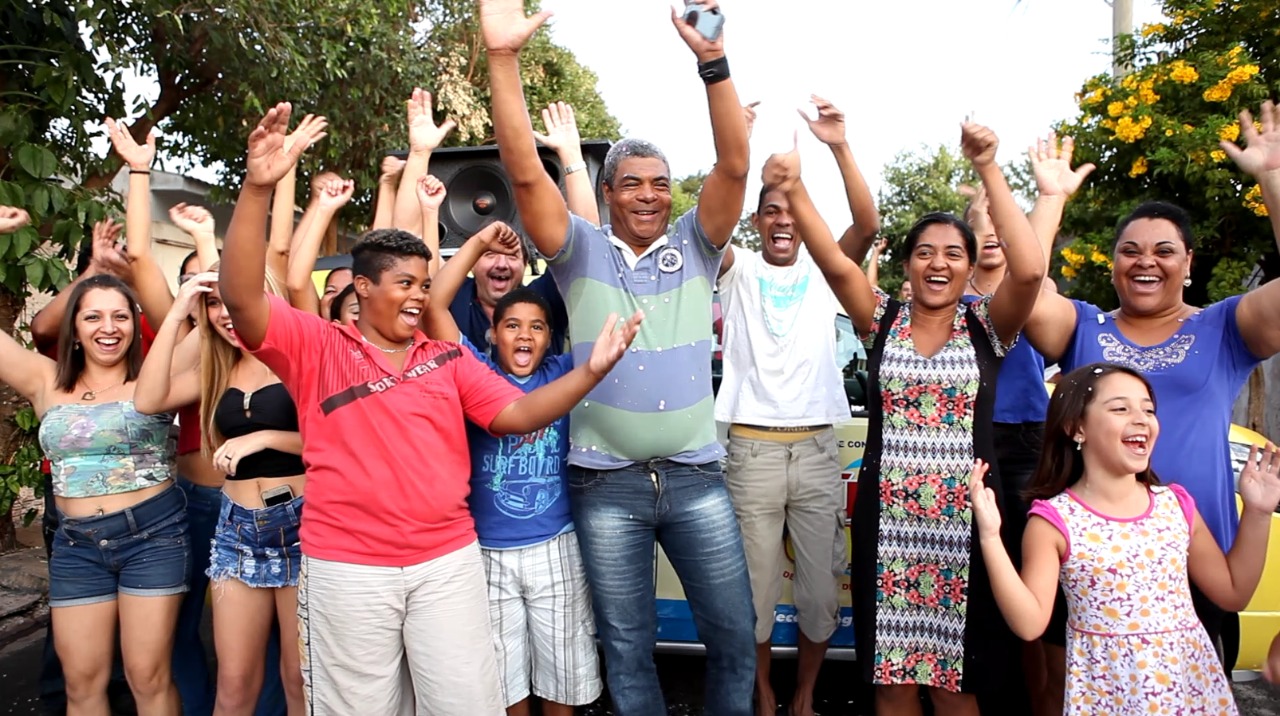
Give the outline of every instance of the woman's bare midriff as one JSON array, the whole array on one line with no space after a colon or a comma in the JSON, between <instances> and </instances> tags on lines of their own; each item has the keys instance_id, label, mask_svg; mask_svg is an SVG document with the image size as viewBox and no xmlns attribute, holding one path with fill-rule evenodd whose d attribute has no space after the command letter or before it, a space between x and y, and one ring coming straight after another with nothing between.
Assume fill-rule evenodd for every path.
<instances>
[{"instance_id":1,"label":"woman's bare midriff","mask_svg":"<svg viewBox=\"0 0 1280 716\"><path fill-rule=\"evenodd\" d=\"M68 517L77 518L93 517L120 511L138 504L157 495L173 486L173 480L167 480L162 483L135 491L92 497L71 498L55 497L59 512Z\"/></svg>"},{"instance_id":2,"label":"woman's bare midriff","mask_svg":"<svg viewBox=\"0 0 1280 716\"><path fill-rule=\"evenodd\" d=\"M263 492L286 485L291 487L295 498L303 495L305 484L305 475L279 478L262 478L243 480L226 480L222 487L223 491L232 501L241 506L250 509L260 509L265 507L261 496Z\"/></svg>"},{"instance_id":3,"label":"woman's bare midriff","mask_svg":"<svg viewBox=\"0 0 1280 716\"><path fill-rule=\"evenodd\" d=\"M221 488L225 477L223 473L215 468L210 460L205 458L201 451L197 451L177 456L177 472L180 477L196 485L212 488Z\"/></svg>"}]
</instances>

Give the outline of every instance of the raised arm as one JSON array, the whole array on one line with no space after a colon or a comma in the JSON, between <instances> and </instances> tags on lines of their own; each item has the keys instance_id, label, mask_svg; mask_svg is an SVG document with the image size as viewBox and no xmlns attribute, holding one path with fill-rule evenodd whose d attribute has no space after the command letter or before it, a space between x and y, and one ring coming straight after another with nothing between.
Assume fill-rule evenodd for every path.
<instances>
[{"instance_id":1,"label":"raised arm","mask_svg":"<svg viewBox=\"0 0 1280 716\"><path fill-rule=\"evenodd\" d=\"M175 369L175 356L182 341L180 335L189 322L189 316L212 290L212 285L218 282L218 273L205 272L196 275L182 285L170 311L157 331L152 345L144 361L135 386L134 403L138 411L145 414L155 414L173 411L199 401L201 384L198 366ZM194 335L188 340L199 341L201 337Z\"/></svg>"},{"instance_id":2,"label":"raised arm","mask_svg":"<svg viewBox=\"0 0 1280 716\"><path fill-rule=\"evenodd\" d=\"M1012 563L1000 536L1001 518L993 489L984 487L983 478L988 468L987 464L978 459L970 478L970 492L974 515L977 520L981 547L993 593L1003 616L1013 632L1022 640L1033 641L1043 635L1050 621L1056 596L1061 558L1066 550L1066 540L1052 524L1038 515L1031 516L1023 536L1023 568L1021 576Z\"/></svg>"},{"instance_id":3,"label":"raised arm","mask_svg":"<svg viewBox=\"0 0 1280 716\"><path fill-rule=\"evenodd\" d=\"M713 41L706 39L673 8L671 19L681 37L697 57L699 72L705 83L716 154L715 164L705 180L699 196L698 215L702 227L713 246L722 247L729 242L742 214L749 169L748 128L743 108L730 75L724 48L724 34ZM705 11L718 10L718 0L705 0L699 3Z\"/></svg>"},{"instance_id":4,"label":"raised arm","mask_svg":"<svg viewBox=\"0 0 1280 716\"><path fill-rule=\"evenodd\" d=\"M848 204L852 217L852 223L844 232L839 241L840 249L856 262L861 263L867 254L880 227L879 215L874 199L847 143L844 113L828 101L816 95L811 95L811 100L818 111L818 117L812 120L804 110L798 110L817 139L830 147L840 171Z\"/></svg>"},{"instance_id":5,"label":"raised arm","mask_svg":"<svg viewBox=\"0 0 1280 716\"><path fill-rule=\"evenodd\" d=\"M1252 176L1261 188L1262 197L1268 212L1275 240L1280 249L1280 107L1267 100L1262 106L1260 116L1261 131L1254 127L1251 115L1246 111L1240 114L1241 135L1247 146L1243 150L1230 142L1222 142L1223 147L1241 169ZM1280 281L1273 280L1246 293L1237 306L1237 324L1247 346L1255 356L1265 360L1280 352Z\"/></svg>"},{"instance_id":6,"label":"raised arm","mask_svg":"<svg viewBox=\"0 0 1280 716\"><path fill-rule=\"evenodd\" d=\"M290 304L300 310L316 313L320 311L320 303L311 277L327 228L341 208L348 203L354 193L354 180L342 180L337 174L328 173L313 189L312 201L306 211L312 215L301 222L291 251L286 282Z\"/></svg>"},{"instance_id":7,"label":"raised arm","mask_svg":"<svg viewBox=\"0 0 1280 716\"><path fill-rule=\"evenodd\" d=\"M767 161L763 171L764 184L785 192L795 224L808 251L860 334L865 336L870 330L876 302L872 286L859 265L840 250L827 226L820 216L800 178L800 162L798 150L793 148L788 154L774 154Z\"/></svg>"},{"instance_id":8,"label":"raised arm","mask_svg":"<svg viewBox=\"0 0 1280 716\"><path fill-rule=\"evenodd\" d=\"M420 208L423 231L421 236L430 253L428 264L428 276L435 276L440 270L442 261L440 250L439 212L446 194L444 184L433 176L425 175L419 179L415 189Z\"/></svg>"},{"instance_id":9,"label":"raised arm","mask_svg":"<svg viewBox=\"0 0 1280 716\"><path fill-rule=\"evenodd\" d=\"M156 153L155 136L148 132L146 145L139 145L125 127L108 117L106 123L109 135L116 152L128 167L129 177L129 189L126 204L126 216L125 235L127 256L133 265L133 285L144 315L152 326L162 322L173 300L167 281L151 250L151 219L150 168Z\"/></svg>"},{"instance_id":10,"label":"raised arm","mask_svg":"<svg viewBox=\"0 0 1280 716\"><path fill-rule=\"evenodd\" d=\"M872 243L866 271L866 278L871 287L878 288L878 282L879 264L882 253L887 247L887 239L882 239Z\"/></svg>"},{"instance_id":11,"label":"raised arm","mask_svg":"<svg viewBox=\"0 0 1280 716\"><path fill-rule=\"evenodd\" d=\"M36 404L47 386L52 384L56 369L54 362L35 352L28 350L19 344L6 332L0 335L0 381L9 385L29 402ZM0 233L5 234L14 232L30 223L30 217L25 210L0 205ZM62 308L59 314L58 323L66 309L66 299L64 295ZM69 286L60 296L71 291ZM54 338L56 344L56 328Z\"/></svg>"},{"instance_id":12,"label":"raised arm","mask_svg":"<svg viewBox=\"0 0 1280 716\"><path fill-rule=\"evenodd\" d=\"M129 265L127 258L120 256L115 244L124 227L110 218L104 218L94 224L90 246L91 258L85 271L62 290L32 318L30 328L36 349L42 353L51 351L56 348L61 325L67 309L70 294L76 285L93 276L103 272L103 264L100 258L108 252L116 255L118 265L127 269ZM132 283L132 275L118 276L127 283Z\"/></svg>"},{"instance_id":13,"label":"raised arm","mask_svg":"<svg viewBox=\"0 0 1280 716\"><path fill-rule=\"evenodd\" d=\"M310 127L307 136L300 136L288 151L283 148L292 105L281 102L270 110L249 137L245 179L224 242L224 255L219 274L220 293L236 327L237 335L245 347L252 350L260 346L266 334L271 307L264 290L266 241L265 230L270 199L275 183L297 162L303 151L323 136L327 122L322 118Z\"/></svg>"},{"instance_id":14,"label":"raised arm","mask_svg":"<svg viewBox=\"0 0 1280 716\"><path fill-rule=\"evenodd\" d=\"M16 207L0 205L0 234L12 233L22 228L30 223L30 217L27 211Z\"/></svg>"},{"instance_id":15,"label":"raised arm","mask_svg":"<svg viewBox=\"0 0 1280 716\"><path fill-rule=\"evenodd\" d=\"M392 228L398 185L405 168L407 161L394 156L388 155L382 161L377 191L374 220L371 229Z\"/></svg>"},{"instance_id":16,"label":"raised arm","mask_svg":"<svg viewBox=\"0 0 1280 716\"><path fill-rule=\"evenodd\" d=\"M569 212L556 184L543 168L537 150L525 100L519 68L519 52L552 13L543 11L526 18L523 0L479 0L481 30L487 51L493 123L502 163L513 186L518 211L525 229L539 252L548 257L557 255L564 244L569 228Z\"/></svg>"},{"instance_id":17,"label":"raised arm","mask_svg":"<svg viewBox=\"0 0 1280 716\"><path fill-rule=\"evenodd\" d=\"M615 313L608 317L588 359L560 378L531 392L510 404L499 413L490 424L489 431L495 434L526 434L543 428L565 415L595 387L621 358L635 337L644 316L639 310L620 326Z\"/></svg>"},{"instance_id":18,"label":"raised arm","mask_svg":"<svg viewBox=\"0 0 1280 716\"><path fill-rule=\"evenodd\" d=\"M1242 611L1251 599L1259 583L1266 560L1269 535L1273 514L1280 501L1280 452L1269 442L1264 451L1251 446L1249 458L1241 472L1238 490L1244 505L1236 538L1229 552L1225 556L1197 509L1195 513L1188 559L1188 569L1191 580L1207 597L1224 610L1232 612Z\"/></svg>"},{"instance_id":19,"label":"raised arm","mask_svg":"<svg viewBox=\"0 0 1280 716\"><path fill-rule=\"evenodd\" d=\"M560 100L541 111L546 134L534 132L535 138L544 145L555 150L564 170L567 204L570 212L585 219L597 227L601 224L596 193L587 171L581 148L581 139L572 106Z\"/></svg>"},{"instance_id":20,"label":"raised arm","mask_svg":"<svg viewBox=\"0 0 1280 716\"><path fill-rule=\"evenodd\" d=\"M170 208L169 213L171 222L190 236L195 247L200 271L208 271L218 260L218 256L215 221L211 213L204 207L180 203Z\"/></svg>"},{"instance_id":21,"label":"raised arm","mask_svg":"<svg viewBox=\"0 0 1280 716\"><path fill-rule=\"evenodd\" d=\"M421 237L423 233L422 216L416 194L416 187L420 178L427 173L431 153L440 146L448 134L456 125L452 119L447 119L439 125L435 124L432 114L432 94L416 87L406 104L409 150L409 155L401 176L397 191L392 225Z\"/></svg>"},{"instance_id":22,"label":"raised arm","mask_svg":"<svg viewBox=\"0 0 1280 716\"><path fill-rule=\"evenodd\" d=\"M1042 250L1047 273L1052 255L1053 247L1067 201L1079 190L1087 176L1095 170L1095 164L1087 163L1073 170L1071 164L1074 148L1074 139L1068 135L1059 143L1053 132L1027 150L1037 188L1037 199L1028 217Z\"/></svg>"},{"instance_id":23,"label":"raised arm","mask_svg":"<svg viewBox=\"0 0 1280 716\"><path fill-rule=\"evenodd\" d=\"M973 123L965 123L962 128L962 151L972 164L982 182L988 198L990 215L997 235L1002 244L1007 264L1006 272L991 301L990 312L992 322L1001 341L1007 345L1014 342L1026 323L1040 291L1045 269L1043 254L1029 222L1016 201L999 165L995 161L998 139L990 129Z\"/></svg>"},{"instance_id":24,"label":"raised arm","mask_svg":"<svg viewBox=\"0 0 1280 716\"><path fill-rule=\"evenodd\" d=\"M520 239L517 233L503 222L494 222L469 239L432 280L431 296L426 313L426 333L437 340L459 342L461 333L450 310L450 306L475 264L486 252L495 251L515 255L521 250Z\"/></svg>"}]
</instances>

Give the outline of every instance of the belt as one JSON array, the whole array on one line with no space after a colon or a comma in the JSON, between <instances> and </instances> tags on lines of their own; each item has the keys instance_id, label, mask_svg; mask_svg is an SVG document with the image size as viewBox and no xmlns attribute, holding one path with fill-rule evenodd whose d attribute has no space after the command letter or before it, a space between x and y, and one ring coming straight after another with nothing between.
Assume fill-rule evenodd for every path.
<instances>
[{"instance_id":1,"label":"belt","mask_svg":"<svg viewBox=\"0 0 1280 716\"><path fill-rule=\"evenodd\" d=\"M731 427L741 427L756 431L782 433L794 433L817 432L830 428L830 424L804 426L762 426L738 423L734 423Z\"/></svg>"}]
</instances>

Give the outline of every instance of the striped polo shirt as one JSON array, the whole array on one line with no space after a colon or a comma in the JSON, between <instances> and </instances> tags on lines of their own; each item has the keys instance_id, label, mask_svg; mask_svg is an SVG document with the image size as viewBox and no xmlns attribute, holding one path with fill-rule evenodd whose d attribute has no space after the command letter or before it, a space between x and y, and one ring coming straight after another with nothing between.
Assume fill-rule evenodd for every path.
<instances>
[{"instance_id":1,"label":"striped polo shirt","mask_svg":"<svg viewBox=\"0 0 1280 716\"><path fill-rule=\"evenodd\" d=\"M574 363L585 365L607 316L614 312L624 319L640 309L646 317L631 348L607 377L571 412L569 464L602 471L662 457L685 464L700 464L717 460L725 453L716 438L711 373L713 288L724 251L713 246L701 227L696 208L679 218L670 232L639 255L611 234L611 226L598 227L573 215L563 248L548 262L568 311Z\"/></svg>"}]
</instances>

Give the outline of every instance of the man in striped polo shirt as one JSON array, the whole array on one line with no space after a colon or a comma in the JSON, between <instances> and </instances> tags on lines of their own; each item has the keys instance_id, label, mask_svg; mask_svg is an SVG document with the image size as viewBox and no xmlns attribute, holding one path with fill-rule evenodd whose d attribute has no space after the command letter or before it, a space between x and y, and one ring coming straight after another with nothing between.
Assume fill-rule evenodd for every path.
<instances>
[{"instance_id":1,"label":"man in striped polo shirt","mask_svg":"<svg viewBox=\"0 0 1280 716\"><path fill-rule=\"evenodd\" d=\"M666 714L651 652L656 633L653 560L655 538L663 547L683 585L701 640L707 645L706 713L749 716L755 664L754 612L741 537L718 460L725 454L716 440L710 368L713 288L723 254L742 211L749 163L746 122L728 70L721 39L708 40L672 11L672 23L695 54L707 93L718 160L703 187L698 206L668 228L671 211L671 179L668 163L656 146L628 139L614 146L604 164L604 194L613 224L599 228L569 213L554 181L547 175L538 156L521 86L517 54L549 14L526 17L522 0L480 0L481 23L488 54L495 129L503 163L513 183L523 226L549 264L568 309L575 361L584 353L587 328L601 311L642 309L647 317L631 351L571 414L569 492L605 656L609 690L618 716Z\"/></svg>"}]
</instances>

